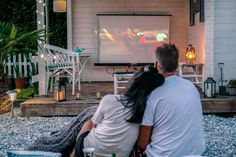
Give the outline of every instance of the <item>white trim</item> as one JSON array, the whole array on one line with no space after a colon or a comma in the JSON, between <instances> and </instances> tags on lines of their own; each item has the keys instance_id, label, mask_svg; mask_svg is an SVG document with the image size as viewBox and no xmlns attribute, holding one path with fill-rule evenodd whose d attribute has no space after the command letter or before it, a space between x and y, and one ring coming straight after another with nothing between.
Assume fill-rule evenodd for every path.
<instances>
[{"instance_id":1,"label":"white trim","mask_svg":"<svg viewBox=\"0 0 236 157\"><path fill-rule=\"evenodd\" d=\"M39 85L39 95L46 95L46 78L45 63L44 59L40 57L38 64L38 69L39 73L37 79L38 77ZM46 7L45 1L47 0L41 0L43 3L39 3L38 4L39 0L35 1L37 2L37 11L38 9L37 18L37 28L38 30L44 28L45 24L45 11L44 4L45 4ZM44 54L42 49L38 48L38 55ZM39 20L41 24L38 24L38 22ZM40 13L44 13L43 15Z\"/></svg>"},{"instance_id":2,"label":"white trim","mask_svg":"<svg viewBox=\"0 0 236 157\"><path fill-rule=\"evenodd\" d=\"M49 27L49 7L48 9L49 1L47 0L45 0L45 16L46 20L45 23L47 30ZM49 43L49 39L47 35L46 37L46 43L48 44Z\"/></svg>"},{"instance_id":3,"label":"white trim","mask_svg":"<svg viewBox=\"0 0 236 157\"><path fill-rule=\"evenodd\" d=\"M214 60L215 62L214 53L214 38L215 40L214 36L215 22L214 24L215 18L215 10L214 12L215 6L215 0L211 0L211 53L210 51L211 57L211 65L210 70L211 68L210 73L211 77L214 77Z\"/></svg>"},{"instance_id":4,"label":"white trim","mask_svg":"<svg viewBox=\"0 0 236 157\"><path fill-rule=\"evenodd\" d=\"M72 4L71 0L67 0L67 49L72 50L73 46L72 48Z\"/></svg>"}]
</instances>

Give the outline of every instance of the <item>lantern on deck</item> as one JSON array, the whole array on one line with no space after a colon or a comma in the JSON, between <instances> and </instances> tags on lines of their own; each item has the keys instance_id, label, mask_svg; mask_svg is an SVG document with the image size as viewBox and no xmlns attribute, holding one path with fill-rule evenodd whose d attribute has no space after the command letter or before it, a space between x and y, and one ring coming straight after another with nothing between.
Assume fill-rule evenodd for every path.
<instances>
[{"instance_id":1,"label":"lantern on deck","mask_svg":"<svg viewBox=\"0 0 236 157\"><path fill-rule=\"evenodd\" d=\"M215 97L216 91L216 82L212 77L208 77L206 81L204 83L204 91L205 97L210 98Z\"/></svg>"},{"instance_id":2,"label":"lantern on deck","mask_svg":"<svg viewBox=\"0 0 236 157\"><path fill-rule=\"evenodd\" d=\"M196 54L195 50L191 44L189 44L186 50L185 57L186 63L193 63L191 64L195 63L196 58Z\"/></svg>"},{"instance_id":3,"label":"lantern on deck","mask_svg":"<svg viewBox=\"0 0 236 157\"><path fill-rule=\"evenodd\" d=\"M53 89L54 99L55 100L59 102L67 100L66 99L66 87L65 83L61 80L60 80L56 82Z\"/></svg>"}]
</instances>

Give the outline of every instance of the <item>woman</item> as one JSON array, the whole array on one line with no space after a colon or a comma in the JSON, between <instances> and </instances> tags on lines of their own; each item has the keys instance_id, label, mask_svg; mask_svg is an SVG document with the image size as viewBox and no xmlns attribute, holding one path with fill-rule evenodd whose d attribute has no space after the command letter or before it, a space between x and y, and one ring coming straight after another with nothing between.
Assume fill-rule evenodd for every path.
<instances>
[{"instance_id":1,"label":"woman","mask_svg":"<svg viewBox=\"0 0 236 157\"><path fill-rule=\"evenodd\" d=\"M115 153L119 157L128 157L137 139L139 132L139 124L141 123L145 108L147 99L150 94L156 87L160 86L164 83L164 79L162 75L158 73L157 69L151 66L146 66L136 73L130 82L123 96L121 95L106 95L101 101L97 110L92 119L85 122L78 135L78 138L75 149L75 153L72 153L71 156L83 156L82 149L91 147L95 148L95 152L98 153L108 154Z\"/></svg>"}]
</instances>

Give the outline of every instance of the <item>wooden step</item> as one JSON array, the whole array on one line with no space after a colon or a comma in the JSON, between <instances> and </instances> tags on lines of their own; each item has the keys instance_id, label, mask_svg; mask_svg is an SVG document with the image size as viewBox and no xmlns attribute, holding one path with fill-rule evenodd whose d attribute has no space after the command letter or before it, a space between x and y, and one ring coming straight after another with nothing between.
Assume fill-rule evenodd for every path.
<instances>
[{"instance_id":1,"label":"wooden step","mask_svg":"<svg viewBox=\"0 0 236 157\"><path fill-rule=\"evenodd\" d=\"M34 98L24 102L20 104L21 112L21 116L72 116L77 115L81 112L86 108L90 106L97 105L99 104L100 100L93 99L71 100L66 101L62 102L57 102L55 101L51 98ZM203 98L202 101L203 114L216 113L236 113L236 97L221 97L219 98Z\"/></svg>"},{"instance_id":2,"label":"wooden step","mask_svg":"<svg viewBox=\"0 0 236 157\"><path fill-rule=\"evenodd\" d=\"M72 100L65 101L61 102L58 102L54 100L51 98L33 98L31 99L26 101L20 104L21 116L46 116L72 116L77 115L81 112L86 108L90 106L97 105L99 104L100 100L92 99Z\"/></svg>"}]
</instances>

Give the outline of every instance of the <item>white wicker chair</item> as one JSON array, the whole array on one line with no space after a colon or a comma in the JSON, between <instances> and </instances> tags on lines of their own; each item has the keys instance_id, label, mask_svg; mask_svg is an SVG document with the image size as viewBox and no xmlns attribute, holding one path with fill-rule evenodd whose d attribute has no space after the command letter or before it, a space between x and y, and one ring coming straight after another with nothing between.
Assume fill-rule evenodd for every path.
<instances>
[{"instance_id":1,"label":"white wicker chair","mask_svg":"<svg viewBox=\"0 0 236 157\"><path fill-rule=\"evenodd\" d=\"M50 45L46 44L48 45L44 45L45 50L45 54L44 56L46 61L47 71L47 87L46 85L47 89L49 85L49 78L62 77L68 77L70 82L72 83L72 95L76 94L75 93L75 86L77 82L78 84L78 88L80 91L80 75L85 64L84 62L83 65L80 61L81 57L80 59L82 53L78 53L73 51L62 48L56 46ZM52 78L50 90L51 89L52 90L53 79ZM89 56L90 55L87 55L87 59Z\"/></svg>"}]
</instances>

